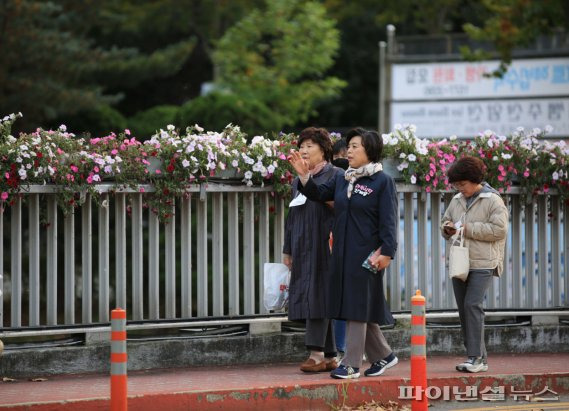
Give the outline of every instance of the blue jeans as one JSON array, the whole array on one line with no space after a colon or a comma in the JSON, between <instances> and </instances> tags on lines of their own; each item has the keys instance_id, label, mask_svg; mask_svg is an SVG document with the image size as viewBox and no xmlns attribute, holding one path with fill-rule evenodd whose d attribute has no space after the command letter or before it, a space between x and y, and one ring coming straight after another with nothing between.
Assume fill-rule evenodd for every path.
<instances>
[{"instance_id":1,"label":"blue jeans","mask_svg":"<svg viewBox=\"0 0 569 411\"><path fill-rule=\"evenodd\" d=\"M345 352L346 344L345 345L346 327L346 321L344 320L333 320L334 322L335 339L336 345L337 350L341 352Z\"/></svg>"}]
</instances>

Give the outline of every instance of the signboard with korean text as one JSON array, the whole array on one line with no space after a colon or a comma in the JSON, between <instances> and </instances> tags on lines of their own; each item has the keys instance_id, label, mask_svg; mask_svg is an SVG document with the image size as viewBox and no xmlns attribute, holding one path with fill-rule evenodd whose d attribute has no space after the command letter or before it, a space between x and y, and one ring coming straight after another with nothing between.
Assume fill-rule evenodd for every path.
<instances>
[{"instance_id":1,"label":"signboard with korean text","mask_svg":"<svg viewBox=\"0 0 569 411\"><path fill-rule=\"evenodd\" d=\"M417 125L417 134L421 137L447 137L452 134L462 137L472 137L488 128L498 133L509 134L519 126L532 129L536 127L544 129L547 124L553 126L553 132L548 136L569 136L569 58L515 60L503 78L489 78L482 76L498 67L498 61L472 62L450 62L415 64L393 64L391 114L390 121L391 127L398 123L409 123Z\"/></svg>"}]
</instances>

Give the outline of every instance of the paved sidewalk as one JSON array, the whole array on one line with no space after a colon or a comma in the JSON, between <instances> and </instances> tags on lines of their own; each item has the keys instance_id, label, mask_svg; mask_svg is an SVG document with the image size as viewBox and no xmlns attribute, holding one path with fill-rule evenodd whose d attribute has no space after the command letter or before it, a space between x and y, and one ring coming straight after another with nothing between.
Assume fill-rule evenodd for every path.
<instances>
[{"instance_id":1,"label":"paved sidewalk","mask_svg":"<svg viewBox=\"0 0 569 411\"><path fill-rule=\"evenodd\" d=\"M382 402L397 400L403 387L409 386L410 360L402 360L398 365L379 377L362 377L357 380L333 380L327 373L311 374L302 373L298 368L299 364L256 365L158 370L129 373L128 380L129 410L203 410L222 409L239 410L252 409L275 410L322 410L340 406L344 404L353 406L371 401ZM545 388L560 394L569 394L569 353L537 354L491 354L489 360L490 369L487 373L469 374L457 372L454 367L463 357L429 357L427 362L429 386L439 388L442 394L447 386L452 400L455 394L454 390L465 392L467 386L476 386L479 392L487 387L505 387L505 397L511 397L511 386L517 391L524 389L536 395ZM105 410L109 408L110 384L108 375L67 375L51 377L44 381L17 380L13 382L0 382L0 409L29 410ZM553 396L552 392L545 392L542 397ZM480 405L489 405L484 401L480 401Z\"/></svg>"}]
</instances>

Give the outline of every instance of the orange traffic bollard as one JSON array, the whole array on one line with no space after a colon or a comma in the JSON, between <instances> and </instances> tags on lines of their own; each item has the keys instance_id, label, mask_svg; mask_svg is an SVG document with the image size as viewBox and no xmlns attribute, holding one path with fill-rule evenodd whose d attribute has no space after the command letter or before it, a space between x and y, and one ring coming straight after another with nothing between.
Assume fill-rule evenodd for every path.
<instances>
[{"instance_id":1,"label":"orange traffic bollard","mask_svg":"<svg viewBox=\"0 0 569 411\"><path fill-rule=\"evenodd\" d=\"M111 411L127 411L127 363L126 340L126 311L120 308L111 311L111 405L110 407Z\"/></svg>"},{"instance_id":2,"label":"orange traffic bollard","mask_svg":"<svg viewBox=\"0 0 569 411\"><path fill-rule=\"evenodd\" d=\"M411 318L411 385L415 393L412 403L412 411L428 411L428 402L426 394L427 384L426 351L426 330L425 307L425 297L421 295L421 291L417 289L416 295L411 298L412 307Z\"/></svg>"}]
</instances>

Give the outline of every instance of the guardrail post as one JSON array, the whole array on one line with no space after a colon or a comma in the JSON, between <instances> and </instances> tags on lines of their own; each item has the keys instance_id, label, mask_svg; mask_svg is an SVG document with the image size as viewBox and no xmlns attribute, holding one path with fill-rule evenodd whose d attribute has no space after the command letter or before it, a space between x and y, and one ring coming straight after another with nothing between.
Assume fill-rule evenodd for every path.
<instances>
[{"instance_id":1,"label":"guardrail post","mask_svg":"<svg viewBox=\"0 0 569 411\"><path fill-rule=\"evenodd\" d=\"M411 317L411 326L412 330L411 337L411 385L415 393L412 403L412 411L428 411L428 400L426 395L427 387L426 352L426 328L425 305L425 297L421 295L421 291L417 290L415 295L411 299L412 308Z\"/></svg>"},{"instance_id":2,"label":"guardrail post","mask_svg":"<svg viewBox=\"0 0 569 411\"><path fill-rule=\"evenodd\" d=\"M126 411L128 407L127 398L127 363L126 340L126 311L120 308L111 311L111 407L111 411Z\"/></svg>"}]
</instances>

